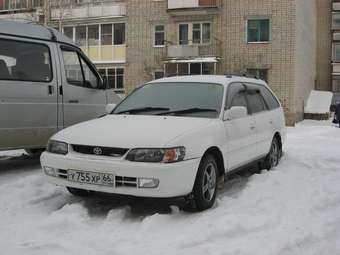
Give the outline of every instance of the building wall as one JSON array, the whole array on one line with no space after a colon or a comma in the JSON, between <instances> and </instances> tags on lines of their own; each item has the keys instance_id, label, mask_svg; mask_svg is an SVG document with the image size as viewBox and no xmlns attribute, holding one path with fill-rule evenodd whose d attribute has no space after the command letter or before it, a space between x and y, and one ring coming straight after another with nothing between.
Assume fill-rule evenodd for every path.
<instances>
[{"instance_id":1,"label":"building wall","mask_svg":"<svg viewBox=\"0 0 340 255\"><path fill-rule=\"evenodd\" d=\"M152 80L152 72L156 69L163 69L163 59L166 55L166 47L153 48L153 34L154 24L162 24L166 25L165 29L166 29L167 38L170 37L170 32L171 22L168 17L166 11L167 6L165 1L151 1L129 0L127 6L128 24L126 33L127 53L126 78L126 90L129 94L135 87L144 83L144 82Z\"/></svg>"},{"instance_id":2,"label":"building wall","mask_svg":"<svg viewBox=\"0 0 340 255\"><path fill-rule=\"evenodd\" d=\"M296 61L295 66L295 92L294 94L295 102L296 120L303 120L304 106L307 100L311 90L315 89L317 76L316 71L316 65L317 59L316 55L317 43L317 9L316 0L296 0L296 26L296 36L295 57Z\"/></svg>"},{"instance_id":3,"label":"building wall","mask_svg":"<svg viewBox=\"0 0 340 255\"><path fill-rule=\"evenodd\" d=\"M331 90L331 79L330 81L331 73L331 55L332 57L331 43L332 39L331 34L331 20L332 0L317 0L317 18L318 16L317 31L317 76L316 89L321 90Z\"/></svg>"},{"instance_id":4,"label":"building wall","mask_svg":"<svg viewBox=\"0 0 340 255\"><path fill-rule=\"evenodd\" d=\"M222 29L221 39L224 43L223 59L222 66L222 72L240 73L249 68L262 68L269 69L269 84L272 89L279 97L285 109L288 124L294 124L295 112L294 91L295 81L295 58L294 54L295 40L295 33L294 28L295 20L294 1L288 0L230 0L224 2L222 19L221 23ZM269 43L247 43L247 18L270 18L271 22L271 39Z\"/></svg>"}]
</instances>

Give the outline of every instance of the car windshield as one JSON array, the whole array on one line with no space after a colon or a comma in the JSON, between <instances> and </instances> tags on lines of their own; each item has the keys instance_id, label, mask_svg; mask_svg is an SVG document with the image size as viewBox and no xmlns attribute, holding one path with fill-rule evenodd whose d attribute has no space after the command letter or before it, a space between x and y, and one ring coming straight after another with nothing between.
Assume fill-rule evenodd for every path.
<instances>
[{"instance_id":1,"label":"car windshield","mask_svg":"<svg viewBox=\"0 0 340 255\"><path fill-rule=\"evenodd\" d=\"M158 83L148 84L135 91L119 104L113 112L113 114L127 114L150 115L165 115L186 116L208 118L218 118L221 107L223 94L223 86L218 84L200 83L176 82L174 83Z\"/></svg>"}]
</instances>

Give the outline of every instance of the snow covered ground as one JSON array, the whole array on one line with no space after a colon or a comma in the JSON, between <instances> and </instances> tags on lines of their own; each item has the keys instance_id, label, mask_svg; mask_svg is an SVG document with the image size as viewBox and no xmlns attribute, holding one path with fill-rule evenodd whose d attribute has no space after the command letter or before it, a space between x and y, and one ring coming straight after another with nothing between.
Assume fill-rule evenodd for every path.
<instances>
[{"instance_id":1,"label":"snow covered ground","mask_svg":"<svg viewBox=\"0 0 340 255\"><path fill-rule=\"evenodd\" d=\"M213 209L200 213L190 213L179 210L175 202L144 199L126 198L110 195L99 195L92 198L82 199L73 197L59 187L46 183L40 173L39 160L23 155L22 151L0 153L0 254L16 255L91 254L144 254L157 255L170 254L175 255L186 254L279 255L297 254L302 255L322 254L333 255L340 255L340 129L333 127L327 122L306 121L294 128L289 128L287 140L284 149L285 153L280 165L273 171L264 171L260 174L240 176L227 181L224 189L220 191L216 205Z\"/></svg>"}]
</instances>

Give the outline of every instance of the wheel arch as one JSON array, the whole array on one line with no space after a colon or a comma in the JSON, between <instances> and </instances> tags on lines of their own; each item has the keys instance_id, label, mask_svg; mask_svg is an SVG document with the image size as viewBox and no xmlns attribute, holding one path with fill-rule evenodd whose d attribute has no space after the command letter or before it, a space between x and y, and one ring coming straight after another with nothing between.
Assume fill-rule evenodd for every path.
<instances>
[{"instance_id":1,"label":"wheel arch","mask_svg":"<svg viewBox=\"0 0 340 255\"><path fill-rule=\"evenodd\" d=\"M221 151L218 147L214 146L208 148L204 153L202 158L207 155L211 155L215 158L217 165L219 173L219 177L224 175L225 173L225 166L224 159L223 155Z\"/></svg>"}]
</instances>

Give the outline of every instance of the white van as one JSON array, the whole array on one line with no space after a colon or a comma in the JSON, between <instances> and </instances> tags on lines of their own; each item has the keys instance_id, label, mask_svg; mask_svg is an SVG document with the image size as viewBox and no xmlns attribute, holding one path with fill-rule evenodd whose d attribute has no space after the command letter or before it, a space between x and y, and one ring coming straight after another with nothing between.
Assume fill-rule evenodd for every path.
<instances>
[{"instance_id":1,"label":"white van","mask_svg":"<svg viewBox=\"0 0 340 255\"><path fill-rule=\"evenodd\" d=\"M54 29L38 25L17 23L10 21L0 21L0 150L5 150L22 148L32 153L46 146L48 139L59 130L80 122L98 117L105 114L105 106L112 103L116 104L121 100L111 89L106 88L106 80L101 77L92 63L72 41Z\"/></svg>"}]
</instances>

